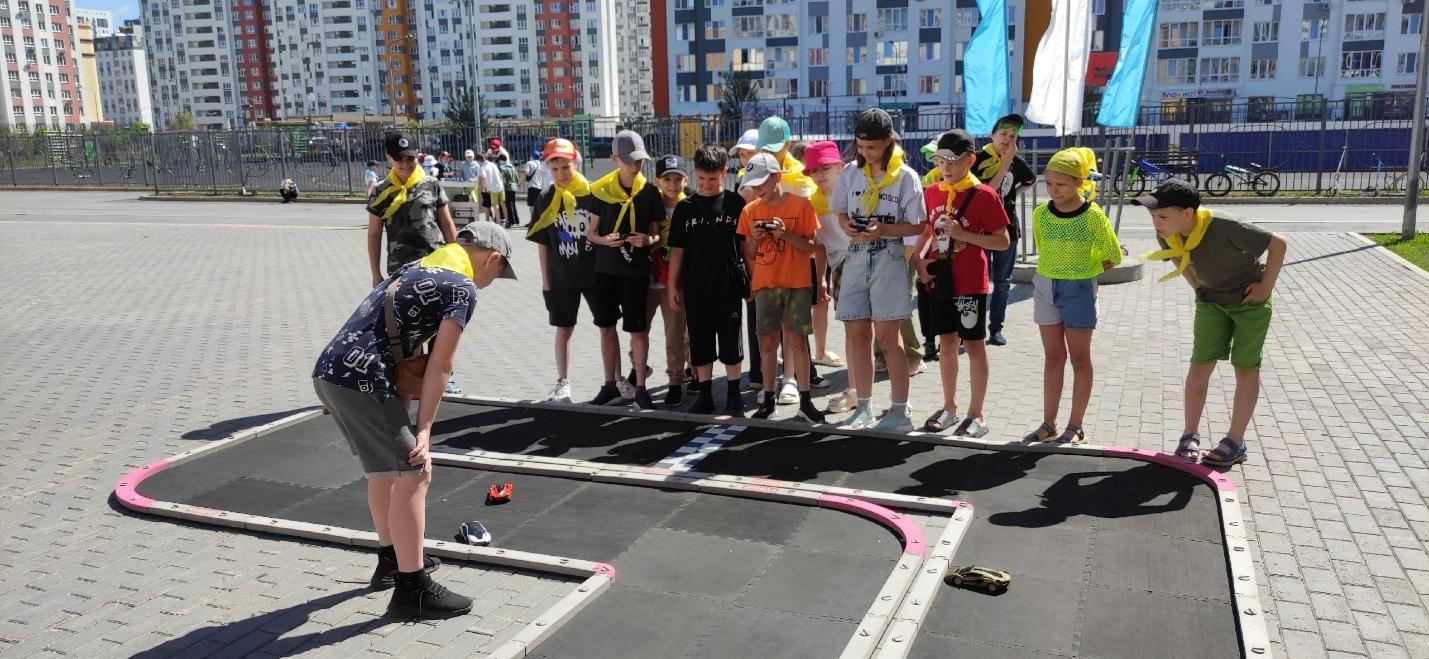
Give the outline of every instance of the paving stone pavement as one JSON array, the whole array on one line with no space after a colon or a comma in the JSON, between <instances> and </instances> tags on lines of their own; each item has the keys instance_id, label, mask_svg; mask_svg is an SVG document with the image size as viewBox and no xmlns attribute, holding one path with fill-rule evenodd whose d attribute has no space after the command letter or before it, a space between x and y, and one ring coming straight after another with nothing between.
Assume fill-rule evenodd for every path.
<instances>
[{"instance_id":1,"label":"paving stone pavement","mask_svg":"<svg viewBox=\"0 0 1429 659\"><path fill-rule=\"evenodd\" d=\"M108 498L116 478L129 469L316 403L307 378L315 355L367 290L362 217L355 207L136 202L116 196L0 192L0 207L29 214L0 213L0 344L10 381L0 407L0 656L127 656L140 651L236 654L475 653L505 638L544 607L513 608L506 600L536 587L552 602L571 585L538 577L461 567L443 573L464 591L485 593L476 615L436 625L383 624L377 617L386 600L358 590L370 567L368 555L317 544L180 524L117 511ZM1277 656L1429 657L1429 440L1424 419L1429 418L1429 279L1345 233L1295 233L1275 298L1276 318L1266 345L1263 394L1250 435L1252 459L1231 472L1246 495L1247 519ZM1191 293L1181 282L1155 283L1165 265L1150 265L1142 282L1101 288L1102 321L1094 343L1096 383L1086 425L1091 441L1170 450L1180 429L1182 380L1190 346ZM554 379L533 248L518 240L515 269L523 279L482 291L476 317L458 357L457 378L470 394L540 397ZM1008 347L994 348L987 411L995 435L1014 439L1039 419L1041 358L1028 288L1017 287L1008 315ZM578 397L595 393L600 371L595 332L583 310L571 375ZM1213 381L1204 436L1225 430L1234 379L1227 369ZM935 366L913 380L915 413L925 416L941 401ZM1131 232L1133 253L1153 246L1144 232ZM830 345L842 355L842 328L832 327ZM651 355L663 355L661 332L653 332ZM875 397L886 404L887 383L879 383ZM1210 578L1224 578L1221 565L1210 565Z\"/></svg>"}]
</instances>

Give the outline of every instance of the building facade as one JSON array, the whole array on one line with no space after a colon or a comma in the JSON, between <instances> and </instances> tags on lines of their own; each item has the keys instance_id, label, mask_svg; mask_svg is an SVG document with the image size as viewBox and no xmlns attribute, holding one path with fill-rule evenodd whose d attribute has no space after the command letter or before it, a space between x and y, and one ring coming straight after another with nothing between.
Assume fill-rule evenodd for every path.
<instances>
[{"instance_id":1,"label":"building facade","mask_svg":"<svg viewBox=\"0 0 1429 659\"><path fill-rule=\"evenodd\" d=\"M193 128L221 130L243 126L242 106L238 92L237 56L230 0L143 0L141 14L143 21L144 50L146 51L155 124L160 129L175 127L175 118L186 112L193 118Z\"/></svg>"},{"instance_id":2,"label":"building facade","mask_svg":"<svg viewBox=\"0 0 1429 659\"><path fill-rule=\"evenodd\" d=\"M540 70L539 115L556 117L577 115L601 117L650 116L654 108L652 59L660 55L652 50L649 3L642 0L591 0L584 2L539 2L535 5L537 64Z\"/></svg>"},{"instance_id":3,"label":"building facade","mask_svg":"<svg viewBox=\"0 0 1429 659\"><path fill-rule=\"evenodd\" d=\"M272 101L268 116L274 118L374 115L380 112L376 85L377 73L371 22L377 3L364 0L329 0L319 5L295 0L271 0L257 3L256 10L267 12L260 20L255 12L252 22L243 24L244 60L256 57L269 63L270 77L254 81Z\"/></svg>"},{"instance_id":4,"label":"building facade","mask_svg":"<svg viewBox=\"0 0 1429 659\"><path fill-rule=\"evenodd\" d=\"M78 47L77 55L79 64L79 92L81 112L81 124L86 125L93 125L105 120L102 110L99 74L96 59L94 31L91 25L79 21L76 32Z\"/></svg>"},{"instance_id":5,"label":"building facade","mask_svg":"<svg viewBox=\"0 0 1429 659\"><path fill-rule=\"evenodd\" d=\"M142 28L135 25L125 27L115 35L96 39L95 46L97 67L100 80L99 94L105 118L121 128L141 123L152 128L154 124L146 57L143 47Z\"/></svg>"},{"instance_id":6,"label":"building facade","mask_svg":"<svg viewBox=\"0 0 1429 659\"><path fill-rule=\"evenodd\" d=\"M86 24L92 27L95 38L109 37L116 33L116 26L113 13L107 10L103 10L75 7L74 13L79 24Z\"/></svg>"},{"instance_id":7,"label":"building facade","mask_svg":"<svg viewBox=\"0 0 1429 659\"><path fill-rule=\"evenodd\" d=\"M71 0L30 1L26 0L0 0L0 46L5 58L6 82L0 89L0 127L56 130L77 129L84 123L79 88L78 28Z\"/></svg>"}]
</instances>

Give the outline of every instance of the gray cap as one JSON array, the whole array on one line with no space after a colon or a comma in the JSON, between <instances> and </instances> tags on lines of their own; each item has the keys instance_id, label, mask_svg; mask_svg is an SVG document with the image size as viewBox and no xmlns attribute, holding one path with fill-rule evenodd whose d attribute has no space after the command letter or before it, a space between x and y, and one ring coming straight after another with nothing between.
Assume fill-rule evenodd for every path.
<instances>
[{"instance_id":1,"label":"gray cap","mask_svg":"<svg viewBox=\"0 0 1429 659\"><path fill-rule=\"evenodd\" d=\"M498 278L517 279L511 264L512 245L505 230L498 227L494 222L479 221L468 224L458 232L456 243L461 244L479 246L496 252L502 255L504 260L504 269Z\"/></svg>"},{"instance_id":2,"label":"gray cap","mask_svg":"<svg viewBox=\"0 0 1429 659\"><path fill-rule=\"evenodd\" d=\"M614 136L612 151L614 155L624 162L629 163L652 159L647 151L642 137L634 131L628 130L621 130Z\"/></svg>"},{"instance_id":3,"label":"gray cap","mask_svg":"<svg viewBox=\"0 0 1429 659\"><path fill-rule=\"evenodd\" d=\"M761 151L753 156L747 164L745 175L741 182L741 187L749 187L762 185L771 175L783 173L778 160L771 153Z\"/></svg>"}]
</instances>

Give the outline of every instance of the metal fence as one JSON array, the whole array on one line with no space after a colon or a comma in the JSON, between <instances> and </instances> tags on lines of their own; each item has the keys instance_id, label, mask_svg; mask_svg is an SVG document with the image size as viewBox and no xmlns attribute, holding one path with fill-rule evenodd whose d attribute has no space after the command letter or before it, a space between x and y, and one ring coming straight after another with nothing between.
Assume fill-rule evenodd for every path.
<instances>
[{"instance_id":1,"label":"metal fence","mask_svg":"<svg viewBox=\"0 0 1429 659\"><path fill-rule=\"evenodd\" d=\"M1256 182L1258 174L1270 171L1278 182L1275 194L1332 194L1371 195L1403 193L1408 162L1411 124L1397 100L1353 99L1336 103L1296 101L1270 102L1255 99L1147 106L1141 110L1141 125L1133 129L1088 128L1074 138L1052 136L1030 125L1022 140L1024 153L1049 152L1074 143L1094 148L1105 155L1122 154L1117 162L1102 161L1111 185L1133 191L1171 173L1227 194L1266 193ZM382 129L331 129L288 127L278 129L202 132L16 135L0 137L0 185L114 187L218 193L275 191L283 179L292 178L303 192L362 194L365 162L383 160ZM459 160L466 149L480 149L488 136L500 137L518 165L554 135L572 139L581 151L586 175L596 176L609 171L610 140L617 127L640 131L652 156L673 153L688 157L698 145L709 140L732 147L742 132L757 125L762 116L737 119L714 116L631 119L619 124L587 119L490 119L481 133L471 127L418 127L405 129L428 154L449 151ZM907 152L913 153L941 132L964 124L963 108L956 106L889 109ZM848 109L786 117L796 140L832 139L847 146L858 110ZM908 159L921 173L930 166L919 158Z\"/></svg>"}]
</instances>

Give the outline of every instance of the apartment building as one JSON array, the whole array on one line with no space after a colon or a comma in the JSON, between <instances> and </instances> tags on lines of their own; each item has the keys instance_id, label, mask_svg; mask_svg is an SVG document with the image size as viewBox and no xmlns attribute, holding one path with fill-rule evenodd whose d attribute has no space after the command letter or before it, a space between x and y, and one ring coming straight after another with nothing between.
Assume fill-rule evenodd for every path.
<instances>
[{"instance_id":1,"label":"apartment building","mask_svg":"<svg viewBox=\"0 0 1429 659\"><path fill-rule=\"evenodd\" d=\"M99 94L105 119L120 127L128 127L140 122L152 128L154 120L147 66L147 60L143 47L142 28L137 25L123 27L113 36L97 38L95 42L95 53L99 79Z\"/></svg>"},{"instance_id":2,"label":"apartment building","mask_svg":"<svg viewBox=\"0 0 1429 659\"><path fill-rule=\"evenodd\" d=\"M0 46L5 58L6 82L0 89L0 126L7 128L24 127L28 130L44 127L49 130L76 129L84 123L79 86L78 32L72 1L66 0L0 0Z\"/></svg>"},{"instance_id":3,"label":"apartment building","mask_svg":"<svg viewBox=\"0 0 1429 659\"><path fill-rule=\"evenodd\" d=\"M92 27L95 38L109 37L116 33L116 26L113 13L107 10L103 10L75 7L74 12L78 24L86 24Z\"/></svg>"},{"instance_id":4,"label":"apartment building","mask_svg":"<svg viewBox=\"0 0 1429 659\"><path fill-rule=\"evenodd\" d=\"M237 37L233 30L233 3L228 0L142 0L143 35L149 70L151 95L157 128L168 128L183 111L191 114L197 129L229 129L243 126L244 121L242 98L237 90L239 85Z\"/></svg>"},{"instance_id":5,"label":"apartment building","mask_svg":"<svg viewBox=\"0 0 1429 659\"><path fill-rule=\"evenodd\" d=\"M583 115L601 117L650 116L654 108L653 59L660 56L652 47L649 3L641 0L588 0L584 2L535 2L536 55L539 72L538 116L557 116Z\"/></svg>"}]
</instances>

